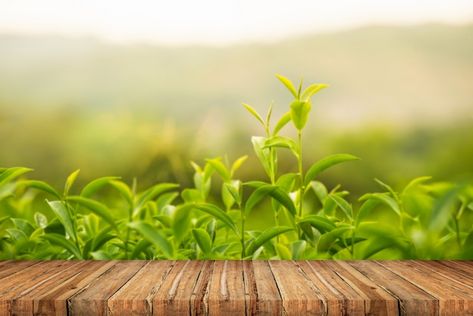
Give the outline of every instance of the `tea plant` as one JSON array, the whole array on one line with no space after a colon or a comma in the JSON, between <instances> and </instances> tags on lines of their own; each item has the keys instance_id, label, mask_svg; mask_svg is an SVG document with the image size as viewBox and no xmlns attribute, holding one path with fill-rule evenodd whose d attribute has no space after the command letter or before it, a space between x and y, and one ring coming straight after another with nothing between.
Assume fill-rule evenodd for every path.
<instances>
[{"instance_id":1,"label":"tea plant","mask_svg":"<svg viewBox=\"0 0 473 316\"><path fill-rule=\"evenodd\" d=\"M67 177L63 189L59 190L42 181L25 179L25 175L32 170L20 167L0 169L0 259L288 259L366 259L371 258L386 259L409 258L432 259L454 258L473 259L473 186L468 183L434 183L428 176L415 179L399 192L380 180L376 180L382 191L363 195L354 205L348 201L349 193L338 186L329 189L317 179L320 173L336 165L359 159L349 154L336 154L320 159L305 169L303 161L303 133L311 114L313 96L328 86L324 84L313 84L303 89L302 82L296 88L290 80L278 74L279 79L293 97L287 112L274 122L271 105L264 117L249 104L242 104L263 128L263 136L254 136L251 140L255 154L268 178L264 181L243 181L237 177L238 170L244 166L247 156L243 156L230 163L227 158L219 157L205 160L203 164L191 162L194 171L192 188L181 188L175 183L160 183L140 192L135 180L130 186L118 177L103 177L90 182L81 188L77 187L78 170ZM263 231L247 228L263 209L271 210L272 220ZM281 174L277 165L281 150L288 150L294 159L294 171ZM296 138L285 137L280 133L292 125Z\"/></svg>"}]
</instances>

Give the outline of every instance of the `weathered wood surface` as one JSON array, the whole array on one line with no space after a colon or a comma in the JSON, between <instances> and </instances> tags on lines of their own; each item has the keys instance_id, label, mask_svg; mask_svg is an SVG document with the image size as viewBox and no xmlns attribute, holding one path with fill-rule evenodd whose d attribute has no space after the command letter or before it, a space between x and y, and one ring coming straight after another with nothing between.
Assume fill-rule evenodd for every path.
<instances>
[{"instance_id":1,"label":"weathered wood surface","mask_svg":"<svg viewBox=\"0 0 473 316\"><path fill-rule=\"evenodd\" d=\"M473 261L212 261L0 261L0 315L215 315L432 315L473 315Z\"/></svg>"}]
</instances>

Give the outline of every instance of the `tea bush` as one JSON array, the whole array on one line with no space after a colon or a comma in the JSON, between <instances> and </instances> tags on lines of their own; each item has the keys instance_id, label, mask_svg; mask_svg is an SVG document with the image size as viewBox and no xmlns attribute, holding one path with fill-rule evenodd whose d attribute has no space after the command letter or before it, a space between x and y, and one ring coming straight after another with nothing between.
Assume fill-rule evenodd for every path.
<instances>
[{"instance_id":1,"label":"tea bush","mask_svg":"<svg viewBox=\"0 0 473 316\"><path fill-rule=\"evenodd\" d=\"M277 76L293 97L288 110L273 125L272 106L264 117L248 104L242 104L262 127L263 135L251 138L255 154L267 176L267 181L240 181L236 174L247 158L243 156L230 163L220 157L207 160L200 164L192 162L194 187L181 189L176 183L160 183L139 192L135 181L131 186L117 177L103 177L90 182L81 188L73 188L79 173L78 169L66 179L63 190L59 190L42 181L24 178L31 169L19 167L0 169L0 259L327 259L406 259L410 258L427 259L473 259L473 185L467 182L449 183L435 183L428 176L415 179L399 192L377 179L381 192L364 194L354 205L349 202L348 193L339 186L328 188L317 179L320 173L338 164L357 160L357 157L347 154L335 154L321 159L305 170L303 164L303 132L311 112L313 96L328 85L315 83L302 90L302 83L296 88L289 79ZM263 231L248 229L248 222L263 208L270 208L273 218ZM295 165L293 172L285 173L278 172L278 159L281 150L287 150L294 157ZM297 135L294 139L279 134L291 124ZM217 200L211 192L217 185L220 193Z\"/></svg>"}]
</instances>

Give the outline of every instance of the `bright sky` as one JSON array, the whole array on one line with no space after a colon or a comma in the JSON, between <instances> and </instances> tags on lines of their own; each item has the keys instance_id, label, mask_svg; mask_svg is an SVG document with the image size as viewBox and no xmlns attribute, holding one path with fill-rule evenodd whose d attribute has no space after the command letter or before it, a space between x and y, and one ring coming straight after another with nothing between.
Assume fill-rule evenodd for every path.
<instances>
[{"instance_id":1,"label":"bright sky","mask_svg":"<svg viewBox=\"0 0 473 316\"><path fill-rule=\"evenodd\" d=\"M52 33L77 36L94 36L116 41L138 41L166 43L204 43L221 44L245 41L274 40L296 34L337 30L369 24L408 24L429 22L464 23L473 21L473 0L467 0L324 0L186 0L133 0L0 0L0 32L41 33Z\"/></svg>"}]
</instances>

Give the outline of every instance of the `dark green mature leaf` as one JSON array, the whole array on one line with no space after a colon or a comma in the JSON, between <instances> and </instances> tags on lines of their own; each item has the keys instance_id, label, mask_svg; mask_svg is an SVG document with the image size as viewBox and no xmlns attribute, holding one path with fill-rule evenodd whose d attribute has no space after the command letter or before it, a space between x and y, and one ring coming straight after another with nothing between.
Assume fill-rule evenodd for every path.
<instances>
[{"instance_id":1,"label":"dark green mature leaf","mask_svg":"<svg viewBox=\"0 0 473 316\"><path fill-rule=\"evenodd\" d=\"M249 255L253 254L255 251L267 242L273 238L284 233L294 230L290 227L279 226L277 227L272 227L266 230L250 243L246 249L246 254Z\"/></svg>"},{"instance_id":2,"label":"dark green mature leaf","mask_svg":"<svg viewBox=\"0 0 473 316\"><path fill-rule=\"evenodd\" d=\"M103 187L111 183L112 181L121 179L119 178L121 177L110 176L106 176L108 177L104 177L96 179L88 183L82 190L80 194L80 196L88 198L89 197L90 197Z\"/></svg>"},{"instance_id":3,"label":"dark green mature leaf","mask_svg":"<svg viewBox=\"0 0 473 316\"><path fill-rule=\"evenodd\" d=\"M348 154L334 154L321 159L312 165L307 172L304 181L304 183L306 186L317 177L320 173L333 166L341 163L350 161L359 160L359 158L355 156Z\"/></svg>"},{"instance_id":4,"label":"dark green mature leaf","mask_svg":"<svg viewBox=\"0 0 473 316\"><path fill-rule=\"evenodd\" d=\"M174 249L172 245L165 236L163 236L159 230L147 223L143 222L133 222L128 224L129 227L139 232L143 237L154 245L158 249L163 253L166 258L170 259L174 258Z\"/></svg>"},{"instance_id":5,"label":"dark green mature leaf","mask_svg":"<svg viewBox=\"0 0 473 316\"><path fill-rule=\"evenodd\" d=\"M108 207L102 203L91 199L80 196L71 196L66 199L69 201L75 202L79 205L87 209L103 219L113 227L117 230L117 226L114 217L111 215L112 213Z\"/></svg>"},{"instance_id":6,"label":"dark green mature leaf","mask_svg":"<svg viewBox=\"0 0 473 316\"><path fill-rule=\"evenodd\" d=\"M60 201L47 201L48 204L55 214L57 218L61 223L63 225L66 232L71 238L75 239L76 235L73 224L73 220L69 211L66 206L64 202Z\"/></svg>"},{"instance_id":7,"label":"dark green mature leaf","mask_svg":"<svg viewBox=\"0 0 473 316\"><path fill-rule=\"evenodd\" d=\"M301 223L307 223L309 224L318 230L322 234L330 231L336 228L335 224L330 220L324 217L316 215L310 215L303 218L298 222Z\"/></svg>"},{"instance_id":8,"label":"dark green mature leaf","mask_svg":"<svg viewBox=\"0 0 473 316\"><path fill-rule=\"evenodd\" d=\"M228 227L238 234L237 228L232 219L225 211L218 207L212 204L208 203L194 203L190 204L187 204L186 207L191 207L210 215L219 220Z\"/></svg>"},{"instance_id":9,"label":"dark green mature leaf","mask_svg":"<svg viewBox=\"0 0 473 316\"><path fill-rule=\"evenodd\" d=\"M52 244L53 245L58 246L66 250L73 255L77 259L83 259L82 255L77 247L72 241L65 238L61 235L57 234L46 234L42 236L41 237L41 238L46 240Z\"/></svg>"},{"instance_id":10,"label":"dark green mature leaf","mask_svg":"<svg viewBox=\"0 0 473 316\"><path fill-rule=\"evenodd\" d=\"M341 238L344 234L353 229L350 227L338 227L340 228L336 228L329 232L322 235L319 240L317 247L318 252L326 252L334 245L337 240L337 239Z\"/></svg>"},{"instance_id":11,"label":"dark green mature leaf","mask_svg":"<svg viewBox=\"0 0 473 316\"><path fill-rule=\"evenodd\" d=\"M187 237L189 232L190 226L190 209L182 206L178 206L175 210L172 217L172 229L175 239L179 243Z\"/></svg>"},{"instance_id":12,"label":"dark green mature leaf","mask_svg":"<svg viewBox=\"0 0 473 316\"><path fill-rule=\"evenodd\" d=\"M209 235L206 230L199 228L195 229L193 229L192 232L193 236L202 252L207 255L211 252L212 248L212 244L211 239Z\"/></svg>"},{"instance_id":13,"label":"dark green mature leaf","mask_svg":"<svg viewBox=\"0 0 473 316\"><path fill-rule=\"evenodd\" d=\"M279 82L283 83L293 96L296 98L298 97L298 94L292 82L287 78L279 74L276 74L276 77L281 81Z\"/></svg>"},{"instance_id":14,"label":"dark green mature leaf","mask_svg":"<svg viewBox=\"0 0 473 316\"><path fill-rule=\"evenodd\" d=\"M0 175L0 186L1 186L19 177L24 174L33 170L33 169L26 168L20 167L12 167L14 168L9 168L4 170Z\"/></svg>"},{"instance_id":15,"label":"dark green mature leaf","mask_svg":"<svg viewBox=\"0 0 473 316\"><path fill-rule=\"evenodd\" d=\"M76 180L80 172L80 169L77 170L73 172L67 177L64 188L64 196L67 196L72 186Z\"/></svg>"},{"instance_id":16,"label":"dark green mature leaf","mask_svg":"<svg viewBox=\"0 0 473 316\"><path fill-rule=\"evenodd\" d=\"M22 181L19 181L19 185L24 185L25 187L38 189L39 190L48 193L52 195L57 199L61 199L61 195L51 186L45 182L44 181L32 180L26 180Z\"/></svg>"},{"instance_id":17,"label":"dark green mature leaf","mask_svg":"<svg viewBox=\"0 0 473 316\"><path fill-rule=\"evenodd\" d=\"M245 211L247 215L261 200L267 196L270 196L282 205L294 216L296 213L296 209L293 202L286 192L277 186L266 184L268 185L263 185L257 188L249 197L247 201L245 207Z\"/></svg>"},{"instance_id":18,"label":"dark green mature leaf","mask_svg":"<svg viewBox=\"0 0 473 316\"><path fill-rule=\"evenodd\" d=\"M16 228L17 228L22 231L25 235L29 237L34 231L35 230L33 226L26 220L21 218L10 218L11 222L12 221Z\"/></svg>"}]
</instances>

